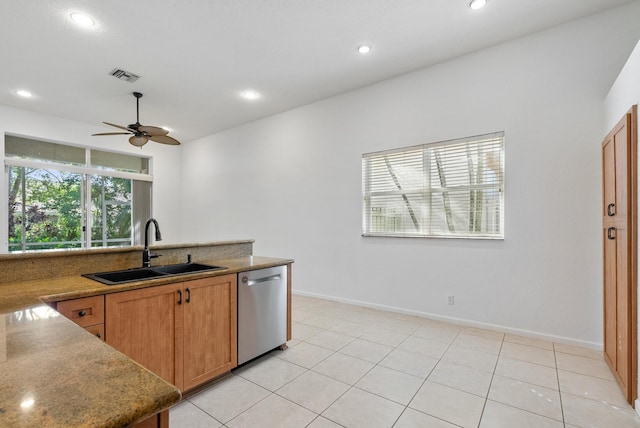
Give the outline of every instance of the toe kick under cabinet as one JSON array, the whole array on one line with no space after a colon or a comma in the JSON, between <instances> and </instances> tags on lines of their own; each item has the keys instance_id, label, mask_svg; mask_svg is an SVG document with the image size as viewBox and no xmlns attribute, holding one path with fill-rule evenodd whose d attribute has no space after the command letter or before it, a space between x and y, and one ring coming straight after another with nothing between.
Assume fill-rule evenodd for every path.
<instances>
[{"instance_id":1,"label":"toe kick under cabinet","mask_svg":"<svg viewBox=\"0 0 640 428\"><path fill-rule=\"evenodd\" d=\"M201 279L110 294L105 295L106 315L106 342L184 392L233 369L237 364L237 297L236 274Z\"/></svg>"}]
</instances>

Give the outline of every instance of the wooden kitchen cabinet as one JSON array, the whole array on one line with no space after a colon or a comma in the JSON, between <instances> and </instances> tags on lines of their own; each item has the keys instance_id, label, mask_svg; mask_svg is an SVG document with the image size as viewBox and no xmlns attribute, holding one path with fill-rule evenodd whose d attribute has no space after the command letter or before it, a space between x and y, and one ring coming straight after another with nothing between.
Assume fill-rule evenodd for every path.
<instances>
[{"instance_id":1,"label":"wooden kitchen cabinet","mask_svg":"<svg viewBox=\"0 0 640 428\"><path fill-rule=\"evenodd\" d=\"M237 364L237 330L236 275L225 275L167 285L110 294L106 295L106 331L107 343L174 385L184 392L233 369Z\"/></svg>"},{"instance_id":2,"label":"wooden kitchen cabinet","mask_svg":"<svg viewBox=\"0 0 640 428\"><path fill-rule=\"evenodd\" d=\"M637 278L637 190L636 185L637 155L636 151L637 131L635 127L637 111L635 105L621 120L607 136L602 144L603 180L602 228L603 250L603 272L604 334L604 356L628 401L633 404L637 396L637 314L636 310L637 294L636 290Z\"/></svg>"},{"instance_id":3,"label":"wooden kitchen cabinet","mask_svg":"<svg viewBox=\"0 0 640 428\"><path fill-rule=\"evenodd\" d=\"M184 283L185 295L183 333L184 365L183 390L188 390L224 373L229 371L237 365L237 298L236 275L227 275L222 277L216 277Z\"/></svg>"},{"instance_id":4,"label":"wooden kitchen cabinet","mask_svg":"<svg viewBox=\"0 0 640 428\"><path fill-rule=\"evenodd\" d=\"M56 307L57 311L67 318L73 321L80 326L97 337L104 341L105 340L104 329L104 314L105 310L104 295L89 297L57 302Z\"/></svg>"}]
</instances>

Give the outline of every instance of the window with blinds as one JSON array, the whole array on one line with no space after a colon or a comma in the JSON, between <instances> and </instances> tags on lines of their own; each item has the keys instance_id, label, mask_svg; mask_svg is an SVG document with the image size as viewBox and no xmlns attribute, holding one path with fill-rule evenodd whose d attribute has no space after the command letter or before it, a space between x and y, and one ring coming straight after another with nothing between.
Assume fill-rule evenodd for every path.
<instances>
[{"instance_id":1,"label":"window with blinds","mask_svg":"<svg viewBox=\"0 0 640 428\"><path fill-rule=\"evenodd\" d=\"M504 239L504 133L500 132L473 137L366 154L362 158L363 224L362 236L482 238Z\"/></svg>"}]
</instances>

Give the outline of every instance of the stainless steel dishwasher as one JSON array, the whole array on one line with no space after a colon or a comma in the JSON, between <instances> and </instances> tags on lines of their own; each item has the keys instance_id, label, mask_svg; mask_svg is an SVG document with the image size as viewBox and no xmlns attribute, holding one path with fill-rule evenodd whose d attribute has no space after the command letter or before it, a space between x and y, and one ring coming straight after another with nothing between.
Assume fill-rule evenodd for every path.
<instances>
[{"instance_id":1,"label":"stainless steel dishwasher","mask_svg":"<svg viewBox=\"0 0 640 428\"><path fill-rule=\"evenodd\" d=\"M286 343L287 325L287 270L285 265L271 268L242 272L238 274L238 366L269 351Z\"/></svg>"}]
</instances>

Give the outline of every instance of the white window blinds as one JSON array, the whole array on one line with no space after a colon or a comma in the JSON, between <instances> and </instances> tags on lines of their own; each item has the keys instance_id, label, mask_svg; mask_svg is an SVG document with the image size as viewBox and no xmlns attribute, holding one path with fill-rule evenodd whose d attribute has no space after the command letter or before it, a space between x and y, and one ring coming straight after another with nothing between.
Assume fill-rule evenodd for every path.
<instances>
[{"instance_id":1,"label":"white window blinds","mask_svg":"<svg viewBox=\"0 0 640 428\"><path fill-rule=\"evenodd\" d=\"M364 154L362 158L363 216L363 236L423 237L491 238L498 239L504 238L503 226L504 212L504 133L500 132L473 137L380 152Z\"/></svg>"}]
</instances>

